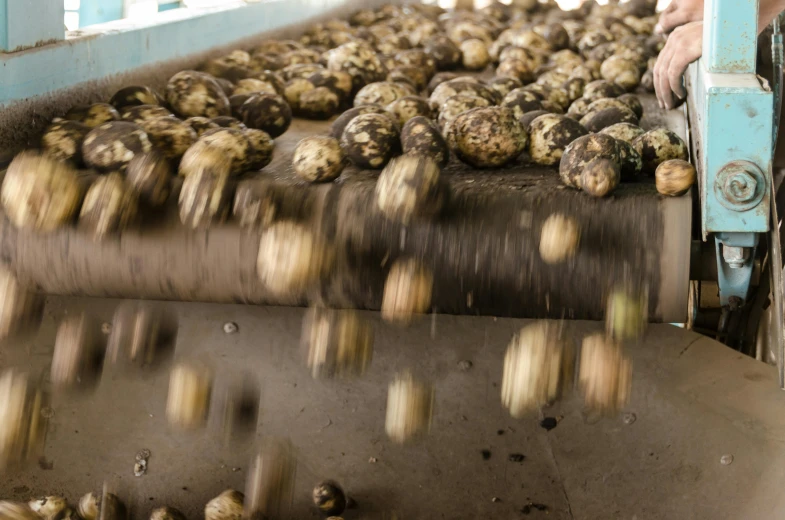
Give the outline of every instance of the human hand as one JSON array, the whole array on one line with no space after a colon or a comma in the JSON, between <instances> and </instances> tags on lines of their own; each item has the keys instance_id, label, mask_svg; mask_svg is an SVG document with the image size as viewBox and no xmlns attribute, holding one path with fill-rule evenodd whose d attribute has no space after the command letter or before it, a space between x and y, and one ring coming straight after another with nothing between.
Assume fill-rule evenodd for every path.
<instances>
[{"instance_id":1,"label":"human hand","mask_svg":"<svg viewBox=\"0 0 785 520\"><path fill-rule=\"evenodd\" d=\"M688 23L703 20L704 10L704 0L672 0L668 7L661 13L657 26L655 28L655 32L667 34L678 27Z\"/></svg>"},{"instance_id":2,"label":"human hand","mask_svg":"<svg viewBox=\"0 0 785 520\"><path fill-rule=\"evenodd\" d=\"M660 107L670 109L676 106L674 94L679 98L683 98L687 95L682 83L682 77L688 65L699 58L702 52L703 21L686 24L676 28L669 36L663 49L659 55L653 71L655 90Z\"/></svg>"}]
</instances>

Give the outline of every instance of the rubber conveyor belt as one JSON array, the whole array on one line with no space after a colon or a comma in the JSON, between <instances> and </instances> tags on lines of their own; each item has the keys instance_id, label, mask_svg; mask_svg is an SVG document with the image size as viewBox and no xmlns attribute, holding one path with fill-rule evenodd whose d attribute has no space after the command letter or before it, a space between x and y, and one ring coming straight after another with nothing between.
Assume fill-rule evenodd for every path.
<instances>
[{"instance_id":1,"label":"rubber conveyor belt","mask_svg":"<svg viewBox=\"0 0 785 520\"><path fill-rule=\"evenodd\" d=\"M611 197L599 200L561 185L555 168L533 167L520 162L501 170L472 170L454 159L444 171L453 189L449 209L438 221L418 223L405 228L385 220L376 210L372 194L377 173L347 168L339 182L323 185L307 185L293 178L290 165L293 148L302 137L328 131L329 122L295 120L288 132L276 140L275 160L260 173L239 179L237 189L250 202L272 191L276 196L279 217L309 221L339 245L340 267L317 291L285 297L270 295L256 275L258 232L241 229L234 220L207 230L190 231L179 224L174 194L169 208L119 237L97 242L73 227L43 236L17 230L4 218L0 230L0 257L26 282L49 294L263 304L298 305L310 303L378 310L387 269L397 257L416 256L432 267L435 275L433 305L437 312L504 316L601 319L604 294L619 276L631 276L648 284L651 321L683 321L686 314L686 292L688 273L690 198L664 199L658 196L651 180L621 186ZM562 265L548 266L539 259L538 248L541 224L553 211L574 215L582 225L581 249L576 258Z\"/></svg>"}]
</instances>

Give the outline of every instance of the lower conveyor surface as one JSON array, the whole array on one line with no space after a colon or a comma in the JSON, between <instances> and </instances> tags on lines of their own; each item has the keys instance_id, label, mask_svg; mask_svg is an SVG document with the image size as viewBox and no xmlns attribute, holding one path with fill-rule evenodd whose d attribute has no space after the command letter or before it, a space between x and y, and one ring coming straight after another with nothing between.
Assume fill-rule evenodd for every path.
<instances>
[{"instance_id":1,"label":"lower conveyor surface","mask_svg":"<svg viewBox=\"0 0 785 520\"><path fill-rule=\"evenodd\" d=\"M304 309L185 303L169 305L179 316L179 332L174 357L208 359L217 370L217 384L251 369L264 385L258 439L263 435L289 435L300 457L292 519L319 518L309 501L309 488L320 478L337 478L359 504L345 515L346 519L380 518L379 513L395 508L407 519L513 519L524 518L583 519L781 519L785 481L785 395L777 387L775 370L709 339L669 325L652 325L643 344L633 347L634 371L632 403L623 411L635 414L636 421L626 425L621 417L598 421L585 417L576 395L543 411L545 416L564 417L549 433L539 425L540 416L514 421L501 407L499 393L503 353L510 337L526 320L444 316L426 317L408 329L385 325L371 312L377 338L371 368L362 379L350 382L313 381L300 356L299 333ZM242 489L253 442L247 438L227 446L212 424L205 432L186 434L169 431L164 416L169 363L148 374L105 378L90 395L55 396L45 458L20 473L0 476L0 497L20 499L60 492L73 501L106 479L122 487L138 518L147 518L152 508L167 505L178 507L190 518L201 518L204 503L227 487ZM401 447L391 444L383 434L387 384L395 372L408 366L431 379L436 387L435 417L431 435L416 445ZM110 320L115 300L50 298L42 329L32 341L1 347L1 367L24 365L45 371L50 363L56 323L65 314L84 310L104 321ZM152 451L146 476L133 477L134 455L144 447ZM592 322L567 322L566 328L577 338L601 325ZM238 323L239 333L226 336L222 327L227 320ZM547 506L547 512L531 507L528 515L521 511L530 502ZM512 453L524 454L524 462L507 461ZM461 359L474 363L469 371L459 369ZM720 464L722 455L733 455L731 465ZM491 457L484 461L481 450L490 450Z\"/></svg>"}]
</instances>

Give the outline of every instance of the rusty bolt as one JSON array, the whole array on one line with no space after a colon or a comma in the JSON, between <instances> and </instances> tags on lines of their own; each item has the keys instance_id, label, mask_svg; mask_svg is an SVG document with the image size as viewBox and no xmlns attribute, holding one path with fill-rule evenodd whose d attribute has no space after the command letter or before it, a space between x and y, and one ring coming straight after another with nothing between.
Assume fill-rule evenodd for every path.
<instances>
[{"instance_id":1,"label":"rusty bolt","mask_svg":"<svg viewBox=\"0 0 785 520\"><path fill-rule=\"evenodd\" d=\"M727 177L724 187L725 192L731 202L744 203L748 202L754 199L757 188L757 181L751 174L740 167L739 171L735 171Z\"/></svg>"}]
</instances>

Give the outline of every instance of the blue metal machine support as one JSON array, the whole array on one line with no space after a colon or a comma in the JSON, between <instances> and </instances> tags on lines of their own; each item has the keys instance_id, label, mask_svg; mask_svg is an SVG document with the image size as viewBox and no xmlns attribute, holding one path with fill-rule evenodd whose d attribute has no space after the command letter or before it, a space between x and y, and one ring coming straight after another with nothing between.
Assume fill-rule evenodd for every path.
<instances>
[{"instance_id":1,"label":"blue metal machine support","mask_svg":"<svg viewBox=\"0 0 785 520\"><path fill-rule=\"evenodd\" d=\"M704 12L703 57L690 67L686 78L690 89L689 107L698 168L703 240L713 233L717 252L718 276L721 304L733 310L746 301L749 290L754 256L760 234L770 230L771 208L771 174L774 97L768 87L762 85L756 74L758 0L705 0Z\"/></svg>"},{"instance_id":2,"label":"blue metal machine support","mask_svg":"<svg viewBox=\"0 0 785 520\"><path fill-rule=\"evenodd\" d=\"M731 310L735 310L747 300L753 268L755 253L759 239L759 235L755 233L718 233L714 235L716 251L718 262L718 281L720 288L720 298L722 306L729 306Z\"/></svg>"},{"instance_id":3,"label":"blue metal machine support","mask_svg":"<svg viewBox=\"0 0 785 520\"><path fill-rule=\"evenodd\" d=\"M0 0L0 52L11 52L64 39L65 32L64 25L64 4L62 0Z\"/></svg>"}]
</instances>

